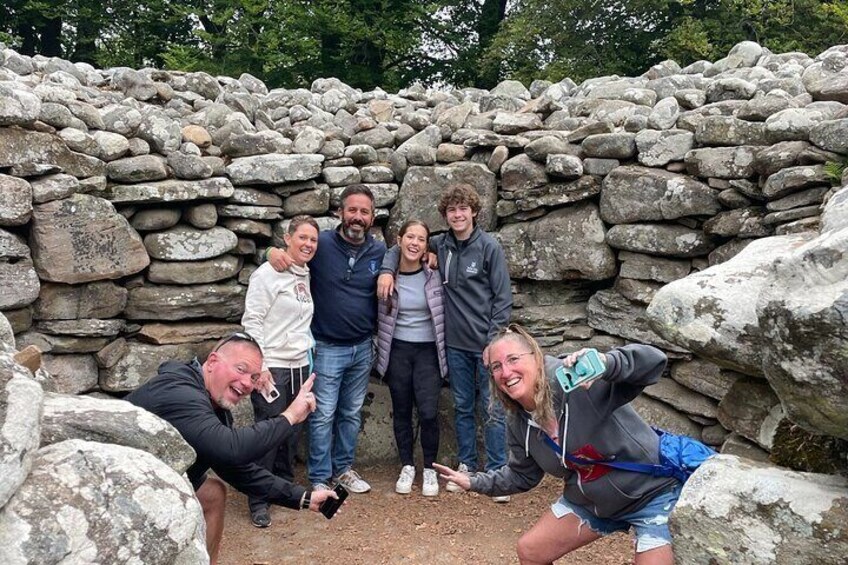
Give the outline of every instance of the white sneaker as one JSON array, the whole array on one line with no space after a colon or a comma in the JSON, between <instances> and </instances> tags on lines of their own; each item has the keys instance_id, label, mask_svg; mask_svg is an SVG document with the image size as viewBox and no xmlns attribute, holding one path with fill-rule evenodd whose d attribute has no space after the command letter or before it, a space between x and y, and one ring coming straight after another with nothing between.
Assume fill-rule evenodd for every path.
<instances>
[{"instance_id":1,"label":"white sneaker","mask_svg":"<svg viewBox=\"0 0 848 565\"><path fill-rule=\"evenodd\" d=\"M506 503L510 502L511 498L510 495L505 495L503 496L495 496L491 497L494 502L499 503Z\"/></svg>"},{"instance_id":2,"label":"white sneaker","mask_svg":"<svg viewBox=\"0 0 848 565\"><path fill-rule=\"evenodd\" d=\"M350 468L348 471L338 476L335 480L340 483L351 492L357 494L361 494L370 491L371 487L357 472Z\"/></svg>"},{"instance_id":3,"label":"white sneaker","mask_svg":"<svg viewBox=\"0 0 848 565\"><path fill-rule=\"evenodd\" d=\"M407 494L411 493L413 482L415 478L415 466L410 465L403 466L395 486L395 492L399 494ZM426 469L425 471L425 481L426 479Z\"/></svg>"},{"instance_id":4,"label":"white sneaker","mask_svg":"<svg viewBox=\"0 0 848 565\"><path fill-rule=\"evenodd\" d=\"M447 481L445 489L450 492L463 492L464 489L452 481ZM458 472L470 475L470 472L467 465L463 463L460 463L457 469Z\"/></svg>"},{"instance_id":5,"label":"white sneaker","mask_svg":"<svg viewBox=\"0 0 848 565\"><path fill-rule=\"evenodd\" d=\"M438 476L435 469L429 469L425 468L423 472L423 478L422 495L431 497L438 496L439 491Z\"/></svg>"}]
</instances>

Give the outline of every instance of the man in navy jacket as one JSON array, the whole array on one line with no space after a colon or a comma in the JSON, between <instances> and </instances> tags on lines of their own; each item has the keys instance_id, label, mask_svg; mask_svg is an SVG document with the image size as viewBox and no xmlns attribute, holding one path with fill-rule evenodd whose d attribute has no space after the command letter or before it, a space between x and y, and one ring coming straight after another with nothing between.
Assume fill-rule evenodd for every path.
<instances>
[{"instance_id":1,"label":"man in navy jacket","mask_svg":"<svg viewBox=\"0 0 848 565\"><path fill-rule=\"evenodd\" d=\"M367 391L368 379L373 363L373 336L375 332L377 313L376 280L387 247L368 232L374 222L374 196L365 185L350 185L342 192L339 214L342 224L335 230L321 232L317 251L309 264L314 311L311 329L316 342L316 350L314 359L316 410L309 419L309 447L308 476L315 490L326 489L332 480L338 481L354 494L370 491L370 485L352 469L361 421L361 411ZM267 252L269 262L280 272L291 266L291 258L282 249L270 248Z\"/></svg>"},{"instance_id":2,"label":"man in navy jacket","mask_svg":"<svg viewBox=\"0 0 848 565\"><path fill-rule=\"evenodd\" d=\"M300 393L282 414L247 427L234 428L231 411L243 398L248 397L262 379L262 354L256 342L247 334L236 333L220 341L202 365L196 359L189 363L170 361L161 365L156 376L124 399L153 413L173 425L198 455L187 473L203 509L206 525L206 542L211 562L215 565L223 530L226 488L222 480L206 476L210 467L222 479L245 494L263 497L273 503L293 509L309 509L315 512L326 498L338 498L333 491L310 493L305 489L271 473L254 462L271 449L276 447L292 433L292 426L304 420L315 408L311 379L305 382Z\"/></svg>"}]
</instances>

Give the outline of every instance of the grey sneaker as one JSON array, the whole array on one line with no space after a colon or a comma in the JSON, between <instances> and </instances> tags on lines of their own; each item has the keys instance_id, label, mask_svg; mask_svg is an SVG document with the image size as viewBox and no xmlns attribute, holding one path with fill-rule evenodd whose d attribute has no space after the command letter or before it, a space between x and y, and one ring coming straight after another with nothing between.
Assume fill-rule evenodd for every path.
<instances>
[{"instance_id":1,"label":"grey sneaker","mask_svg":"<svg viewBox=\"0 0 848 565\"><path fill-rule=\"evenodd\" d=\"M338 476L335 480L340 483L351 492L357 494L361 494L370 491L371 487L357 472L350 468L348 471Z\"/></svg>"},{"instance_id":2,"label":"grey sneaker","mask_svg":"<svg viewBox=\"0 0 848 565\"><path fill-rule=\"evenodd\" d=\"M447 481L445 489L450 492L463 492L464 489L452 481ZM470 475L469 467L464 463L460 463L457 469L458 472Z\"/></svg>"},{"instance_id":3,"label":"grey sneaker","mask_svg":"<svg viewBox=\"0 0 848 565\"><path fill-rule=\"evenodd\" d=\"M409 494L412 490L412 486L415 476L415 467L410 465L403 466L395 486L395 492L399 494Z\"/></svg>"},{"instance_id":4,"label":"grey sneaker","mask_svg":"<svg viewBox=\"0 0 848 565\"><path fill-rule=\"evenodd\" d=\"M438 496L439 491L438 476L435 469L429 469L425 468L423 472L423 476L422 495L424 496L433 497Z\"/></svg>"},{"instance_id":5,"label":"grey sneaker","mask_svg":"<svg viewBox=\"0 0 848 565\"><path fill-rule=\"evenodd\" d=\"M330 490L332 490L328 484L324 483L313 483L312 488L313 491Z\"/></svg>"},{"instance_id":6,"label":"grey sneaker","mask_svg":"<svg viewBox=\"0 0 848 565\"><path fill-rule=\"evenodd\" d=\"M505 495L503 496L495 496L491 497L494 502L499 503L506 503L510 502L511 498L510 495Z\"/></svg>"}]
</instances>

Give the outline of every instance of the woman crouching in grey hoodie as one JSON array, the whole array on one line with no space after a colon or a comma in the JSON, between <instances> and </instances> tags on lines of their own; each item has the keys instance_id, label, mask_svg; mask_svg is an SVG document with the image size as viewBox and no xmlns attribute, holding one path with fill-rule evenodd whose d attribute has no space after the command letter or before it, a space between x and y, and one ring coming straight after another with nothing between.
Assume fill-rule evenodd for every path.
<instances>
[{"instance_id":1,"label":"woman crouching in grey hoodie","mask_svg":"<svg viewBox=\"0 0 848 565\"><path fill-rule=\"evenodd\" d=\"M579 465L571 462L565 453L575 458L658 464L658 436L629 404L648 385L655 383L662 375L667 358L659 349L644 345L632 345L616 348L601 356L606 367L603 375L565 394L554 374L559 366L571 367L585 350L575 352L562 359L543 355L537 343L523 328L512 324L493 338L486 351L492 391L503 403L508 412L507 431L509 463L500 469L468 475L434 464L444 479L451 480L465 489L492 496L500 496L528 491L538 485L546 473L563 480L563 494L518 541L517 553L521 564L551 563L564 555L609 533L635 529L637 565L673 564L673 557L667 520L679 494L681 485L676 479L618 470L601 465Z\"/></svg>"}]
</instances>

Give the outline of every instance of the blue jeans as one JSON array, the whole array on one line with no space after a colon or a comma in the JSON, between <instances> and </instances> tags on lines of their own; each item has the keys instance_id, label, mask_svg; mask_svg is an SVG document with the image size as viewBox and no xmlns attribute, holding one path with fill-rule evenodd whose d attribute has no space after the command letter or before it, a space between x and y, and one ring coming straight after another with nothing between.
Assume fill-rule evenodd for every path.
<instances>
[{"instance_id":1,"label":"blue jeans","mask_svg":"<svg viewBox=\"0 0 848 565\"><path fill-rule=\"evenodd\" d=\"M311 483L325 483L349 470L353 463L361 421L361 410L366 394L373 356L371 337L356 345L337 345L317 340L314 362L315 381L313 389L316 399L316 410L308 418L310 437L309 443L308 476Z\"/></svg>"},{"instance_id":2,"label":"blue jeans","mask_svg":"<svg viewBox=\"0 0 848 565\"><path fill-rule=\"evenodd\" d=\"M490 406L490 394L488 373L482 362L482 354L447 347L447 360L455 408L455 424L459 462L464 464L472 471L477 471L477 431L475 415L475 405L483 423L486 454L486 470L498 469L506 464L506 434L504 420L504 410L502 405L496 398L493 406Z\"/></svg>"},{"instance_id":3,"label":"blue jeans","mask_svg":"<svg viewBox=\"0 0 848 565\"><path fill-rule=\"evenodd\" d=\"M640 553L673 543L668 524L668 518L676 503L681 493L682 484L678 483L654 496L646 505L639 509L616 519L600 518L585 508L567 501L564 497L560 497L551 507L552 512L558 519L570 514L575 514L580 520L580 526L587 525L595 532L601 535L606 535L619 531L626 531L633 528L636 540L636 552Z\"/></svg>"}]
</instances>

